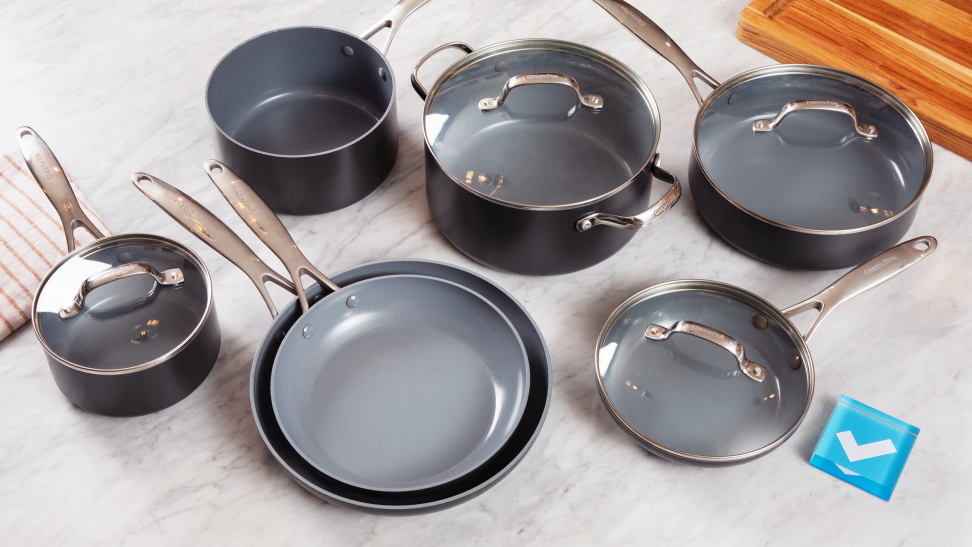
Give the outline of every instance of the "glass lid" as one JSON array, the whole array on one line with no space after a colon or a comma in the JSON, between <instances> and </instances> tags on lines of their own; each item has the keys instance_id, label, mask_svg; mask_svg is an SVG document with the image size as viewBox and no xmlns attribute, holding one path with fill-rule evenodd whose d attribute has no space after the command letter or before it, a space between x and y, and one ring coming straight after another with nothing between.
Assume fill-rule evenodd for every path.
<instances>
[{"instance_id":1,"label":"glass lid","mask_svg":"<svg viewBox=\"0 0 972 547\"><path fill-rule=\"evenodd\" d=\"M85 368L101 370L126 369L149 363L164 356L190 339L208 316L211 299L209 276L204 266L192 252L173 241L149 235L127 234L102 239L70 255L51 272L39 289L34 310L35 330L50 351L64 361Z\"/></svg>"},{"instance_id":2,"label":"glass lid","mask_svg":"<svg viewBox=\"0 0 972 547\"><path fill-rule=\"evenodd\" d=\"M673 451L705 457L729 457L745 454L768 446L784 436L799 423L807 405L811 381L800 350L786 328L776 321L783 316L763 309L733 294L729 288L744 294L743 290L716 283L688 281L669 283L677 287L634 296L612 316L611 323L598 348L597 363L600 383L615 412L644 437ZM747 375L737 357L723 346L728 342L741 343L748 369L763 380L759 381Z\"/></svg>"},{"instance_id":3,"label":"glass lid","mask_svg":"<svg viewBox=\"0 0 972 547\"><path fill-rule=\"evenodd\" d=\"M820 67L781 67L756 70L736 84L725 84L726 89L709 104L697 129L698 153L705 170L718 187L744 207L778 223L806 229L839 230L862 228L888 219L904 210L921 192L931 168L929 143L917 119L892 95L865 80Z\"/></svg>"},{"instance_id":4,"label":"glass lid","mask_svg":"<svg viewBox=\"0 0 972 547\"><path fill-rule=\"evenodd\" d=\"M567 42L543 40L523 40L495 45L467 56L439 79L427 100L424 123L427 139L438 162L464 186L491 199L525 207L561 207L593 200L619 189L641 171L656 147L659 131L658 109L646 85L623 64L597 51Z\"/></svg>"}]
</instances>

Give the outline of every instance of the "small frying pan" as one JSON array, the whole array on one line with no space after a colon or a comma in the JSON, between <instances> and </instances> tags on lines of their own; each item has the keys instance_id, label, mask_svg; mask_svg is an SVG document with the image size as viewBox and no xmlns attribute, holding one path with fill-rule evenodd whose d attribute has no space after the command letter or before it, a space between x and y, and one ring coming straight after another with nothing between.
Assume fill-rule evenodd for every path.
<instances>
[{"instance_id":1,"label":"small frying pan","mask_svg":"<svg viewBox=\"0 0 972 547\"><path fill-rule=\"evenodd\" d=\"M296 451L318 470L350 485L378 491L407 491L428 488L462 477L491 458L512 434L523 412L529 387L529 370L524 347L514 327L496 307L476 293L457 284L431 277L403 275L367 280L337 290L308 309L283 338L274 363L271 384L274 411L282 431ZM227 166L213 161L206 163L207 171L251 228L274 250L297 281L303 273L319 280L321 287L337 287L302 256L280 221ZM135 174L135 185L181 223L236 264L249 259L212 244L227 228L200 205L149 175ZM302 306L308 306L303 287L296 287ZM251 277L259 286L262 279Z\"/></svg>"},{"instance_id":2,"label":"small frying pan","mask_svg":"<svg viewBox=\"0 0 972 547\"><path fill-rule=\"evenodd\" d=\"M921 237L900 244L866 261L815 296L781 311L758 295L731 285L712 281L682 280L659 284L633 295L612 313L599 336L595 357L595 369L599 393L613 419L644 448L659 456L680 463L711 467L741 464L762 456L784 443L802 422L810 405L814 386L814 370L807 342L828 313L847 300L885 282L934 251L938 242L932 237ZM789 318L812 308L820 312L804 336Z\"/></svg>"}]
</instances>

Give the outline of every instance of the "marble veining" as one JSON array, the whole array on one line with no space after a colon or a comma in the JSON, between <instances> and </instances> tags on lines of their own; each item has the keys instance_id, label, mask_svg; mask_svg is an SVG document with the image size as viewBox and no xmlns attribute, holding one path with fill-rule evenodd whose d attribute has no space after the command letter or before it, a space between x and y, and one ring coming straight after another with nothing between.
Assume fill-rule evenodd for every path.
<instances>
[{"instance_id":1,"label":"marble veining","mask_svg":"<svg viewBox=\"0 0 972 547\"><path fill-rule=\"evenodd\" d=\"M495 488L459 508L415 518L376 517L324 504L290 480L263 445L251 417L248 395L250 361L270 315L245 276L170 220L130 186L129 173L143 170L175 185L221 215L270 265L280 265L233 214L201 169L213 153L202 93L210 70L223 53L250 36L281 26L322 25L362 32L391 7L391 0L352 2L325 0L78 2L5 2L0 19L0 151L14 150L13 129L24 124L37 128L115 233L141 231L173 237L200 252L212 271L223 336L220 358L208 380L186 400L158 414L132 419L107 419L78 410L57 391L33 331L24 327L0 344L0 532L6 545L230 544L421 545L962 545L972 531L972 377L965 369L972 346L972 297L969 292L972 164L935 145L935 172L909 237L930 234L940 239L937 252L899 278L846 304L825 322L810 344L816 365L816 396L807 419L791 440L769 456L745 466L715 470L679 466L651 456L626 438L605 411L594 387L593 354L596 337L609 313L629 296L653 283L682 278L716 279L754 290L782 307L801 300L835 280L842 272L796 272L770 267L740 254L714 235L697 213L689 191L671 211L611 259L586 271L552 278L533 278L495 272L464 257L439 234L430 217L424 190L420 101L407 81L414 62L437 45L457 39L478 47L514 38L540 37L572 40L604 50L632 67L649 85L662 112L661 152L665 166L685 181L696 102L678 72L650 51L592 2L584 0L433 0L409 19L390 48L397 83L401 152L391 176L373 195L350 207L327 215L282 219L306 253L326 272L386 258L415 257L451 262L485 274L521 300L542 328L554 361L554 399L545 426L527 459ZM841 393L919 426L922 432L890 504L808 466L813 447ZM637 1L710 74L718 79L774 62L734 38L738 15L748 0ZM431 60L420 74L426 85L459 54L451 51Z\"/></svg>"}]
</instances>

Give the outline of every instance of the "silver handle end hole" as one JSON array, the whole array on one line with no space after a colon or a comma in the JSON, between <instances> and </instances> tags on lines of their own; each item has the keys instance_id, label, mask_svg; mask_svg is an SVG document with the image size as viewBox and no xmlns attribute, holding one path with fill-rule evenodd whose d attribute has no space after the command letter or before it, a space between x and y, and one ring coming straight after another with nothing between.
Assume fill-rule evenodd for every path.
<instances>
[{"instance_id":1,"label":"silver handle end hole","mask_svg":"<svg viewBox=\"0 0 972 547\"><path fill-rule=\"evenodd\" d=\"M136 182L141 185L146 186L148 186L152 185L152 179L149 177L145 175L141 175L136 178Z\"/></svg>"},{"instance_id":2,"label":"silver handle end hole","mask_svg":"<svg viewBox=\"0 0 972 547\"><path fill-rule=\"evenodd\" d=\"M219 175L223 173L223 170L221 166L217 164L212 164L210 167L210 171L214 174Z\"/></svg>"},{"instance_id":3,"label":"silver handle end hole","mask_svg":"<svg viewBox=\"0 0 972 547\"><path fill-rule=\"evenodd\" d=\"M914 249L920 252L922 252L930 248L930 244L928 240L918 240L913 245Z\"/></svg>"}]
</instances>

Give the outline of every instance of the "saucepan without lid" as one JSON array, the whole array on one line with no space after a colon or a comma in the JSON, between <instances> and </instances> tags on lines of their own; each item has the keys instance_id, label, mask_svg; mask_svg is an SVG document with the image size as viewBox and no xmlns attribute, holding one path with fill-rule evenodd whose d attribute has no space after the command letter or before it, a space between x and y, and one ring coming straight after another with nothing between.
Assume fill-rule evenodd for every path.
<instances>
[{"instance_id":1,"label":"saucepan without lid","mask_svg":"<svg viewBox=\"0 0 972 547\"><path fill-rule=\"evenodd\" d=\"M285 335L277 352L271 379L272 401L279 425L293 447L315 468L346 484L377 491L409 491L433 487L461 477L487 461L505 444L522 415L529 387L529 370L524 348L515 329L498 309L473 291L444 280L421 276L386 276L339 289L301 254L280 221L240 178L220 162L209 161L205 169L240 216L283 262L295 280L306 274L334 292L311 306L298 282L296 289L306 312ZM249 260L219 246L198 227L210 234L229 230L196 203L148 175L134 175L135 184L173 217L235 263ZM190 219L173 201L189 202L194 212ZM250 277L262 286L262 277Z\"/></svg>"},{"instance_id":2,"label":"saucepan without lid","mask_svg":"<svg viewBox=\"0 0 972 547\"><path fill-rule=\"evenodd\" d=\"M921 237L900 244L856 267L820 293L782 311L754 293L721 282L696 280L673 281L650 287L629 298L611 314L599 336L595 356L596 381L601 398L615 421L644 448L668 460L700 466L725 466L748 462L775 449L793 434L809 410L814 388L814 368L807 342L825 317L842 303L891 279L935 250L938 241L931 237ZM790 320L791 316L813 309L820 311L804 335Z\"/></svg>"},{"instance_id":3,"label":"saucepan without lid","mask_svg":"<svg viewBox=\"0 0 972 547\"><path fill-rule=\"evenodd\" d=\"M926 131L912 110L886 89L853 73L829 67L809 65L780 65L755 69L736 76L721 84L706 74L655 23L624 0L594 0L641 40L671 63L684 75L700 105L695 122L689 181L699 212L720 236L745 253L771 264L798 269L835 269L853 266L898 242L910 228L932 172L933 152ZM704 101L694 80L699 79L714 90Z\"/></svg>"},{"instance_id":4,"label":"saucepan without lid","mask_svg":"<svg viewBox=\"0 0 972 547\"><path fill-rule=\"evenodd\" d=\"M275 30L257 36L237 46L218 62L207 83L206 100L217 157L243 175L275 212L293 214L314 214L336 210L359 201L377 188L395 165L399 145L394 74L385 54L404 20L428 0L400 0L391 11L360 37L341 30L319 27L294 27ZM385 27L390 29L383 47L379 49L366 40Z\"/></svg>"},{"instance_id":5,"label":"saucepan without lid","mask_svg":"<svg viewBox=\"0 0 972 547\"><path fill-rule=\"evenodd\" d=\"M64 227L69 254L55 264L40 283L31 306L34 331L43 348L58 388L77 406L96 413L111 416L134 416L155 412L182 400L200 385L214 366L220 348L220 331L213 300L211 279L205 264L193 251L176 241L150 234L124 234L104 237L82 211L59 163L37 132L27 126L16 130L16 137L30 171L56 209ZM99 239L75 250L74 228L84 227Z\"/></svg>"}]
</instances>

